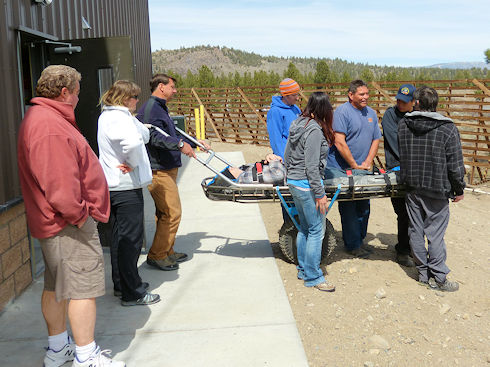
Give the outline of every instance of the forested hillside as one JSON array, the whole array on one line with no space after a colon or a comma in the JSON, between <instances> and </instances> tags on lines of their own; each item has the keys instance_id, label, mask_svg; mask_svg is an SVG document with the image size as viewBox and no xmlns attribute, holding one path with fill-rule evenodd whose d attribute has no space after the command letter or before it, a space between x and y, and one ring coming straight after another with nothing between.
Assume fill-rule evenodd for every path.
<instances>
[{"instance_id":1,"label":"forested hillside","mask_svg":"<svg viewBox=\"0 0 490 367\"><path fill-rule=\"evenodd\" d=\"M177 50L159 50L152 53L153 72L164 72L176 76L181 87L195 87L263 85L276 85L285 77L290 77L296 80L301 84L312 83L346 82L357 78L361 78L367 81L376 80L434 80L447 79L490 78L489 70L480 68L462 69L408 67L380 66L349 62L337 58L333 59L264 56L231 48L215 46L198 46L190 48L181 48Z\"/></svg>"}]
</instances>

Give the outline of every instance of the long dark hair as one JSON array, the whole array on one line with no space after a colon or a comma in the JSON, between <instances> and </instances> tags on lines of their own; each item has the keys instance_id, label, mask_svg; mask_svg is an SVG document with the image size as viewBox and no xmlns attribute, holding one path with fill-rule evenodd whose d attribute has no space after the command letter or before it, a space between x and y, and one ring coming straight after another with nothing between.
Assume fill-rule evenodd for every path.
<instances>
[{"instance_id":1,"label":"long dark hair","mask_svg":"<svg viewBox=\"0 0 490 367\"><path fill-rule=\"evenodd\" d=\"M310 96L306 107L301 116L311 119L309 120L313 119L320 125L326 139L330 146L334 145L335 139L335 135L332 127L333 117L333 109L327 94L323 92L313 92Z\"/></svg>"}]
</instances>

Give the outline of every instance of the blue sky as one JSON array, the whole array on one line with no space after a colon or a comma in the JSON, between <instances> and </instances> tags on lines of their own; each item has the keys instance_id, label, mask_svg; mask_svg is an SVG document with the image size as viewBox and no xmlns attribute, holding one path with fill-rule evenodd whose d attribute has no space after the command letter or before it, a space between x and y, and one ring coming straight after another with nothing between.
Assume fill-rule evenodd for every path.
<instances>
[{"instance_id":1,"label":"blue sky","mask_svg":"<svg viewBox=\"0 0 490 367\"><path fill-rule=\"evenodd\" d=\"M200 45L226 46L263 55L339 58L349 61L381 65L412 66L422 66L455 61L484 61L483 51L490 47L490 0L430 0L392 1L302 0L261 0L224 1L212 0L149 0L152 51Z\"/></svg>"}]
</instances>

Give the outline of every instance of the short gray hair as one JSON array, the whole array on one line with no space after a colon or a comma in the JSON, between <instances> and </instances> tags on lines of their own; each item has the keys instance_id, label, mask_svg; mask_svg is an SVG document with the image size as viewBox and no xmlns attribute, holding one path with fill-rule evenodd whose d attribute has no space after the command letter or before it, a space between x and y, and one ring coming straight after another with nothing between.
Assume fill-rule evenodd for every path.
<instances>
[{"instance_id":1,"label":"short gray hair","mask_svg":"<svg viewBox=\"0 0 490 367\"><path fill-rule=\"evenodd\" d=\"M81 74L74 68L64 65L50 65L43 70L37 83L36 92L38 96L52 99L58 97L61 93L63 87L65 87L72 93L76 87L76 83L81 80Z\"/></svg>"}]
</instances>

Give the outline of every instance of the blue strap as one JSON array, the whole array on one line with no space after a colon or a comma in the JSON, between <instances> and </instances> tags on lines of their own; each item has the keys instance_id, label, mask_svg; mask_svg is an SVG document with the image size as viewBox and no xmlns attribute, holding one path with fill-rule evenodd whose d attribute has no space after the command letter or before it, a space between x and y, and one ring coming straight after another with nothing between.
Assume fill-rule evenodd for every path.
<instances>
[{"instance_id":1,"label":"blue strap","mask_svg":"<svg viewBox=\"0 0 490 367\"><path fill-rule=\"evenodd\" d=\"M337 188L334 194L328 207L327 214L328 216L328 213L336 200L341 190L341 184L338 184Z\"/></svg>"},{"instance_id":2,"label":"blue strap","mask_svg":"<svg viewBox=\"0 0 490 367\"><path fill-rule=\"evenodd\" d=\"M300 231L299 223L295 220L294 216L298 214L296 208L293 203L292 205L288 205L280 191L279 186L276 186L275 188L282 205L285 209L298 231ZM338 184L337 188L332 198L327 210L327 215L337 198L341 190L341 184Z\"/></svg>"},{"instance_id":3,"label":"blue strap","mask_svg":"<svg viewBox=\"0 0 490 367\"><path fill-rule=\"evenodd\" d=\"M298 214L296 208L293 203L292 205L288 205L280 191L279 186L276 186L275 188L282 205L285 209L293 223L299 232L300 228L298 223L294 217L294 216Z\"/></svg>"}]
</instances>

